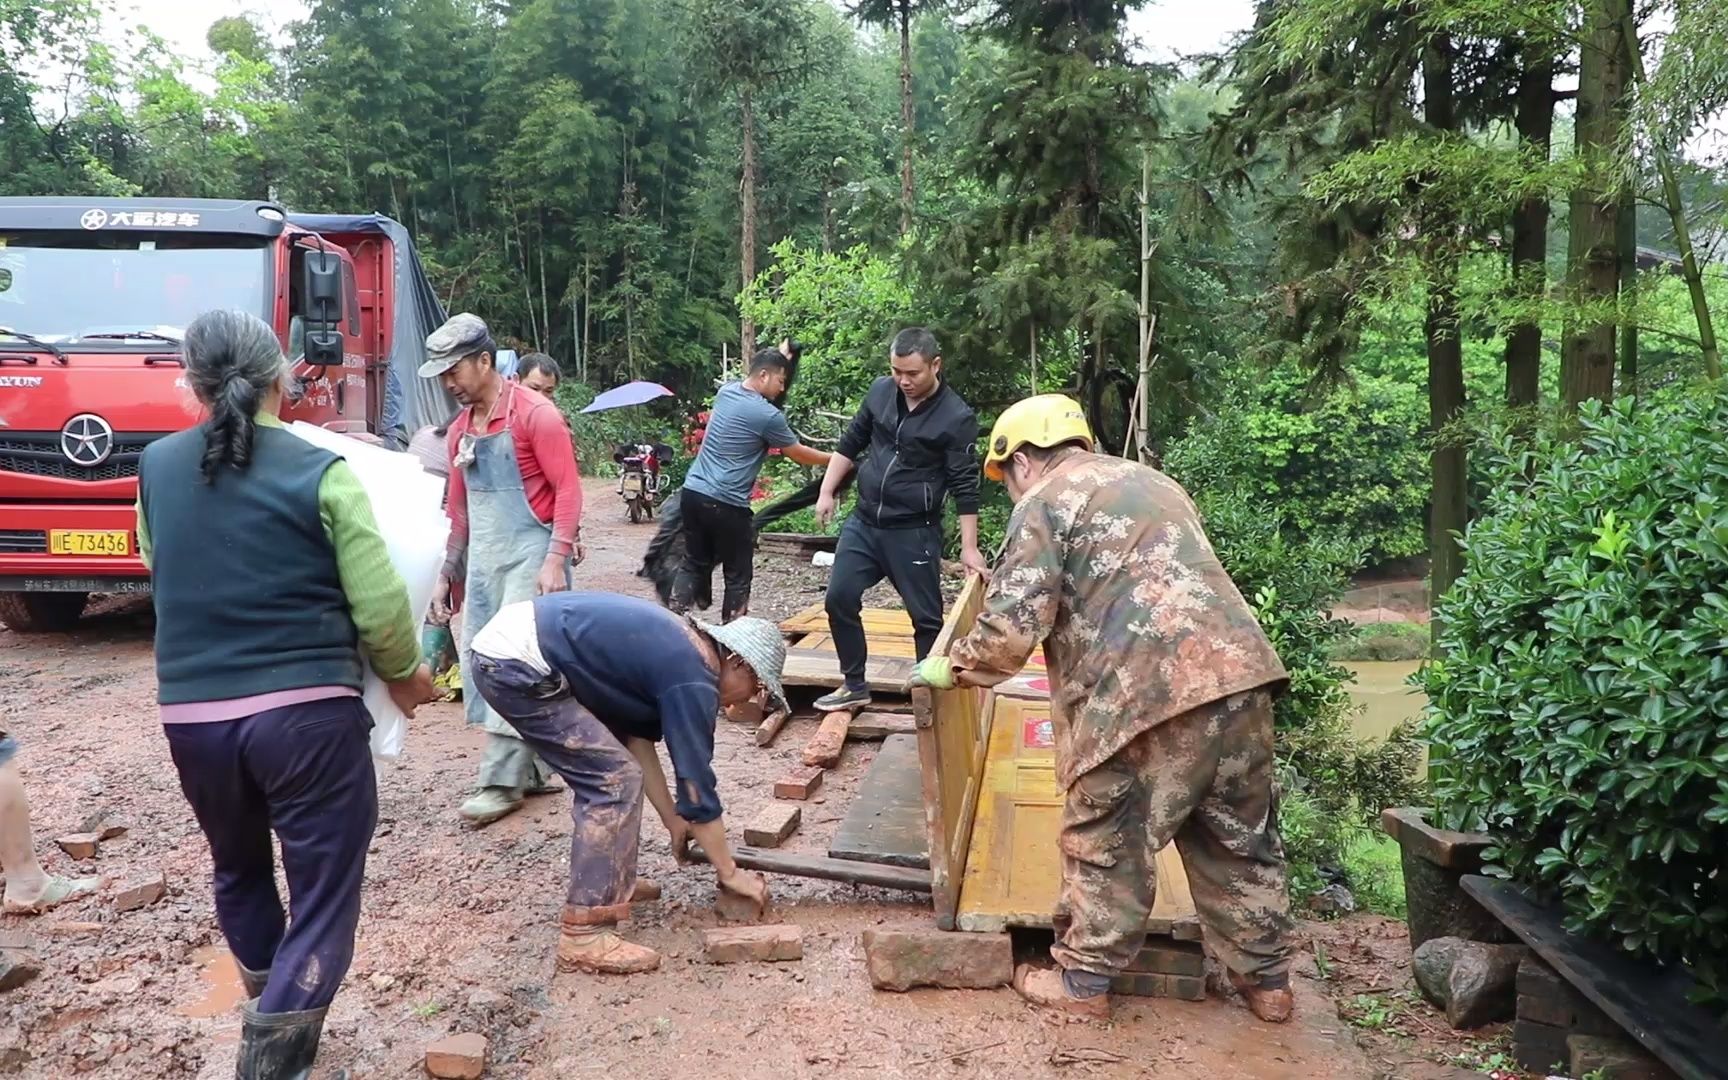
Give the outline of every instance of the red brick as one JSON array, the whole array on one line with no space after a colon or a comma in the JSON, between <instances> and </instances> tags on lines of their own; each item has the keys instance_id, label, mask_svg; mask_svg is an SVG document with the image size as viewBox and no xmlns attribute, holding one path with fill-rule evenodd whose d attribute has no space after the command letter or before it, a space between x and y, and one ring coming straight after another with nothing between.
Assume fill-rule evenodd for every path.
<instances>
[{"instance_id":1,"label":"red brick","mask_svg":"<svg viewBox=\"0 0 1728 1080\"><path fill-rule=\"evenodd\" d=\"M820 788L826 771L819 767L809 767L790 774L775 783L773 792L776 799L807 800Z\"/></svg>"},{"instance_id":2,"label":"red brick","mask_svg":"<svg viewBox=\"0 0 1728 1080\"><path fill-rule=\"evenodd\" d=\"M1174 998L1193 1001L1205 1000L1205 981L1203 976L1196 976L1124 972L1111 982L1111 991L1133 996Z\"/></svg>"},{"instance_id":3,"label":"red brick","mask_svg":"<svg viewBox=\"0 0 1728 1080\"><path fill-rule=\"evenodd\" d=\"M1630 1038L1574 1034L1567 1038L1571 1076L1597 1074L1612 1080L1672 1080L1675 1074Z\"/></svg>"},{"instance_id":4,"label":"red brick","mask_svg":"<svg viewBox=\"0 0 1728 1080\"><path fill-rule=\"evenodd\" d=\"M1126 973L1190 976L1204 976L1204 949L1196 943L1149 939L1141 951L1126 968Z\"/></svg>"},{"instance_id":5,"label":"red brick","mask_svg":"<svg viewBox=\"0 0 1728 1080\"><path fill-rule=\"evenodd\" d=\"M773 802L764 807L752 822L744 828L745 843L753 846L771 848L777 847L798 828L801 821L801 809L797 805L781 802Z\"/></svg>"},{"instance_id":6,"label":"red brick","mask_svg":"<svg viewBox=\"0 0 1728 1080\"><path fill-rule=\"evenodd\" d=\"M901 991L922 985L958 989L989 989L1009 984L1013 974L1013 951L1008 934L988 934L927 930L870 930L861 935L869 973L874 988Z\"/></svg>"},{"instance_id":7,"label":"red brick","mask_svg":"<svg viewBox=\"0 0 1728 1080\"><path fill-rule=\"evenodd\" d=\"M770 962L802 960L803 955L801 926L777 924L705 930L703 936L705 953L710 963Z\"/></svg>"},{"instance_id":8,"label":"red brick","mask_svg":"<svg viewBox=\"0 0 1728 1080\"><path fill-rule=\"evenodd\" d=\"M161 872L133 880L115 896L115 909L121 913L149 906L160 900L166 893L165 877Z\"/></svg>"},{"instance_id":9,"label":"red brick","mask_svg":"<svg viewBox=\"0 0 1728 1080\"><path fill-rule=\"evenodd\" d=\"M431 1045L426 1052L424 1064L427 1073L442 1080L478 1080L483 1075L487 1062L488 1040L478 1033L463 1033L450 1036Z\"/></svg>"}]
</instances>

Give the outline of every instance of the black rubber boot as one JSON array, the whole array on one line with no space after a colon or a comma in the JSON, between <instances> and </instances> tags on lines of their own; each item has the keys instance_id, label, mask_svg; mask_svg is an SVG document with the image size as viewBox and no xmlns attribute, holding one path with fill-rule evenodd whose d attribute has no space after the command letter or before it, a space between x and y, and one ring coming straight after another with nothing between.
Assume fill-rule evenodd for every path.
<instances>
[{"instance_id":1,"label":"black rubber boot","mask_svg":"<svg viewBox=\"0 0 1728 1080\"><path fill-rule=\"evenodd\" d=\"M254 971L237 964L245 994L245 1001L256 1001L262 994L267 984L270 974L269 970L259 971Z\"/></svg>"},{"instance_id":2,"label":"black rubber boot","mask_svg":"<svg viewBox=\"0 0 1728 1080\"><path fill-rule=\"evenodd\" d=\"M242 1008L243 1023L241 1044L236 1064L235 1080L310 1080L327 1008L287 1013L258 1013L253 1002L248 1002Z\"/></svg>"}]
</instances>

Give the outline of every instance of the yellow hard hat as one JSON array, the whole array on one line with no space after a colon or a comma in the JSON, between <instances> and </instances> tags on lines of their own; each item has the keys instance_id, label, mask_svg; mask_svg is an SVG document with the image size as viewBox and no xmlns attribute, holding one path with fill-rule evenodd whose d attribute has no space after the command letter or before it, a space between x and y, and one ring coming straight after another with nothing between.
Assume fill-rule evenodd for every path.
<instances>
[{"instance_id":1,"label":"yellow hard hat","mask_svg":"<svg viewBox=\"0 0 1728 1080\"><path fill-rule=\"evenodd\" d=\"M983 468L986 477L996 481L1003 480L1003 463L1024 446L1048 448L1075 441L1083 441L1088 451L1094 449L1095 441L1080 404L1066 395L1046 394L1027 398L1013 404L1001 414L992 430Z\"/></svg>"}]
</instances>

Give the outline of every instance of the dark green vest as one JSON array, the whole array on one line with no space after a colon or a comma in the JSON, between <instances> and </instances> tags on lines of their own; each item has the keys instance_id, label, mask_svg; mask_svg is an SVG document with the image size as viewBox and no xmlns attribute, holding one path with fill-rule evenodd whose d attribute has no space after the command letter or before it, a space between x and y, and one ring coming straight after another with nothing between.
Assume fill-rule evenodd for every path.
<instances>
[{"instance_id":1,"label":"dark green vest","mask_svg":"<svg viewBox=\"0 0 1728 1080\"><path fill-rule=\"evenodd\" d=\"M203 482L199 465L206 444L204 424L154 442L144 451L139 478L143 512L152 543L152 579L157 622L155 652L162 705L228 699L317 686L361 687L363 673L356 632L339 579L334 549L321 521L318 492L324 473L339 458L278 428L258 427L250 465L244 470L223 467L211 485Z\"/></svg>"}]
</instances>

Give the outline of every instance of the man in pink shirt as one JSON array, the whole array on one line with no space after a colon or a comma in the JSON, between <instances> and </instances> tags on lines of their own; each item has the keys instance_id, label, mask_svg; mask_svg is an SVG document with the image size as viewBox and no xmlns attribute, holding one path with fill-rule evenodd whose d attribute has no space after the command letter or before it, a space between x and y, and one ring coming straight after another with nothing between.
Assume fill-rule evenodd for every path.
<instances>
[{"instance_id":1,"label":"man in pink shirt","mask_svg":"<svg viewBox=\"0 0 1728 1080\"><path fill-rule=\"evenodd\" d=\"M447 430L447 447L451 461L447 508L452 525L445 568L434 596L434 618L449 619L452 584L463 580L463 624L476 633L505 605L570 588L570 567L583 558L579 535L582 489L570 432L559 410L543 396L499 374L495 362L497 347L484 321L466 312L453 317L427 339L427 361L419 370L423 377L438 378L462 408ZM479 776L480 790L463 804L461 814L475 824L487 824L520 808L527 793L549 790L544 768L517 734L472 688L472 654L464 633L461 661L468 721L484 728L489 734Z\"/></svg>"}]
</instances>

